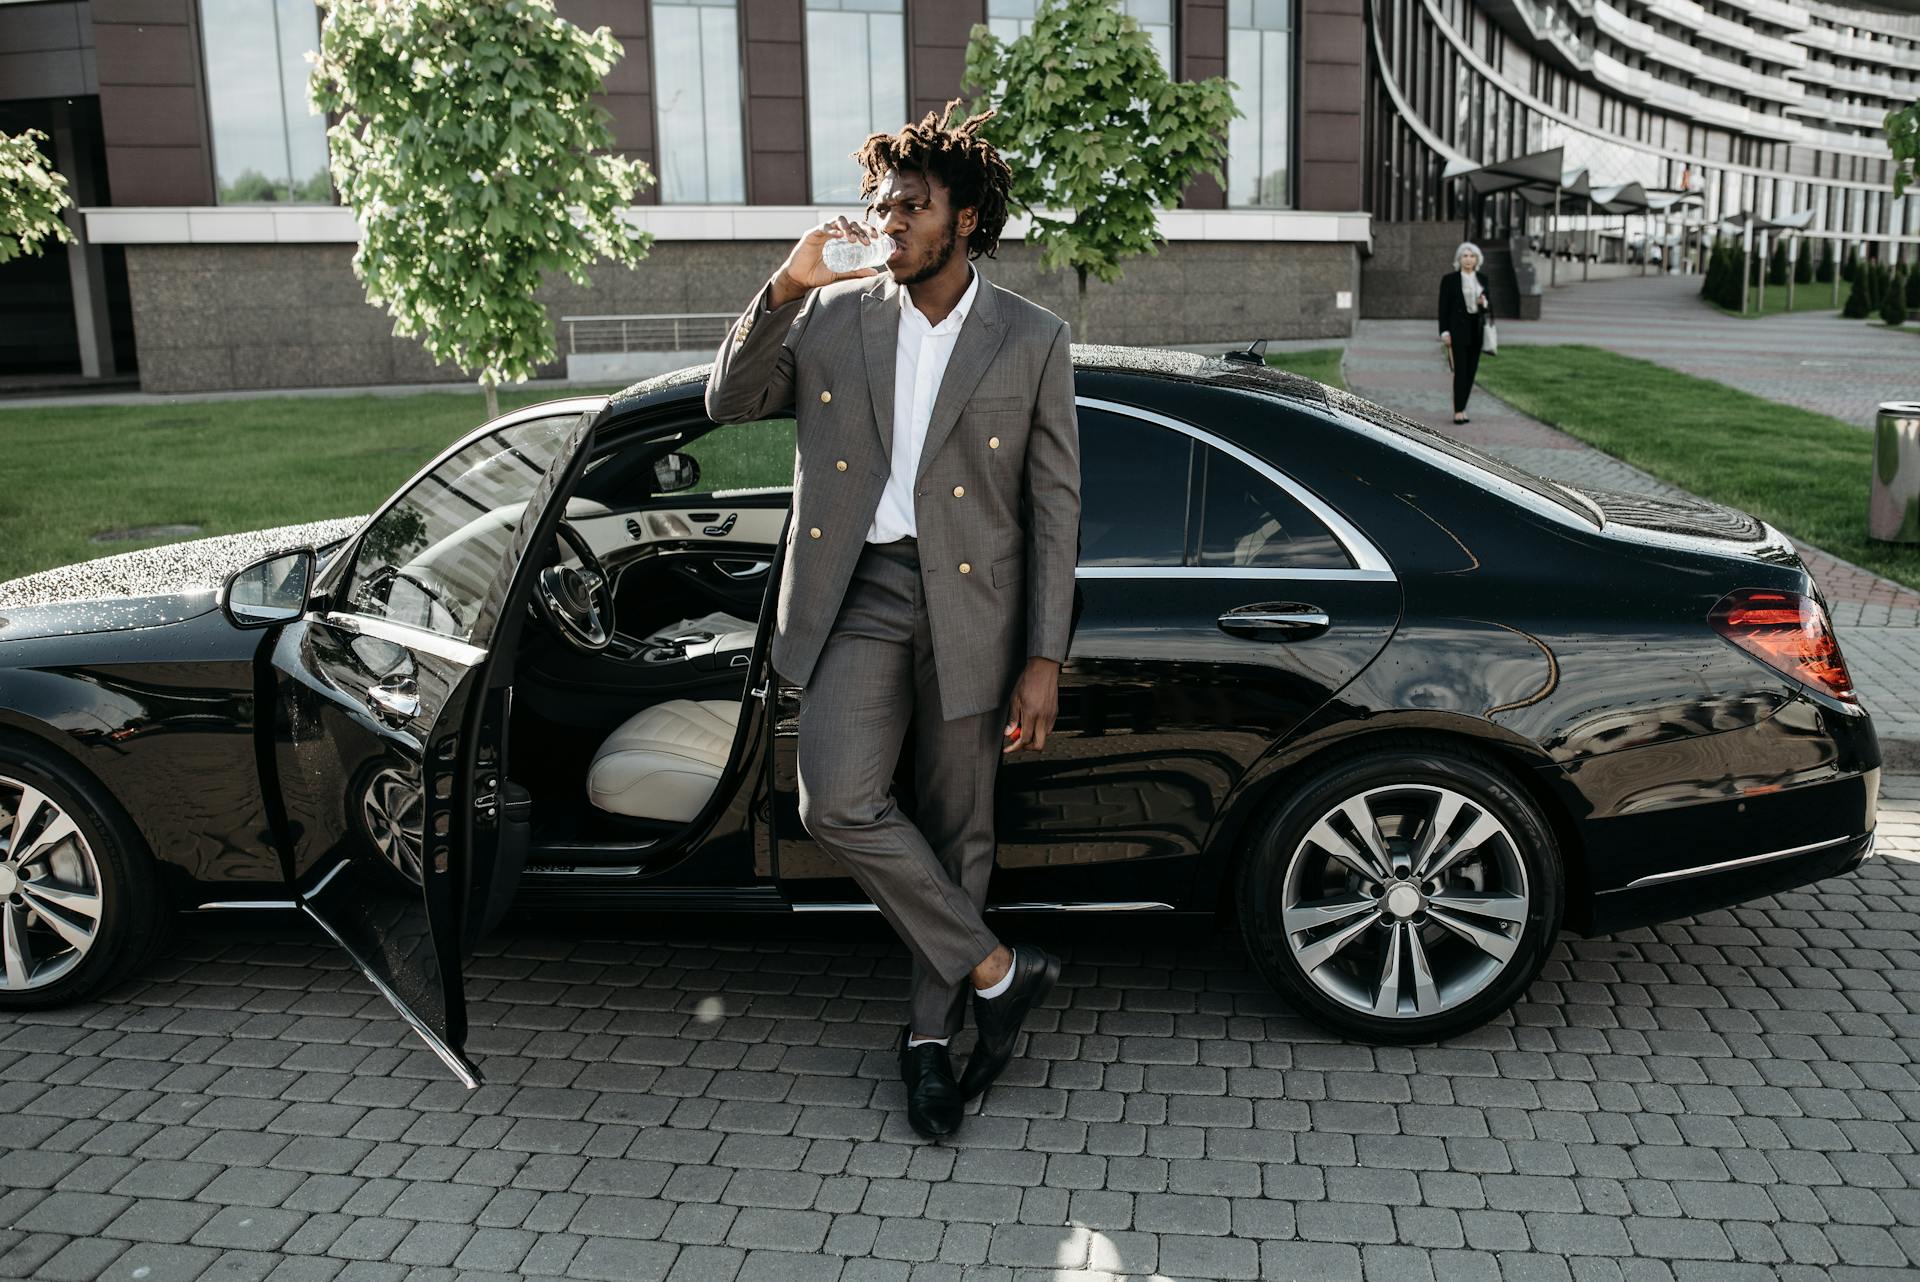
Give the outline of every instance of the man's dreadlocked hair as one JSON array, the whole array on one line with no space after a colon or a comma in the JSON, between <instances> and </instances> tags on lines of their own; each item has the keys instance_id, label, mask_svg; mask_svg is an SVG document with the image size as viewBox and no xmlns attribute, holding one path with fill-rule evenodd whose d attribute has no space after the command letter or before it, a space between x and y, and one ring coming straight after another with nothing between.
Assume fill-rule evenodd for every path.
<instances>
[{"instance_id":1,"label":"man's dreadlocked hair","mask_svg":"<svg viewBox=\"0 0 1920 1282\"><path fill-rule=\"evenodd\" d=\"M1005 221L1012 172L992 144L978 134L981 126L996 113L990 109L953 126L948 122L964 100L955 98L940 113L928 112L918 124L908 124L893 134L873 133L853 156L864 168L860 194L864 200L876 191L889 168L918 173L947 187L952 209L975 208L978 222L967 242L968 258L994 257Z\"/></svg>"}]
</instances>

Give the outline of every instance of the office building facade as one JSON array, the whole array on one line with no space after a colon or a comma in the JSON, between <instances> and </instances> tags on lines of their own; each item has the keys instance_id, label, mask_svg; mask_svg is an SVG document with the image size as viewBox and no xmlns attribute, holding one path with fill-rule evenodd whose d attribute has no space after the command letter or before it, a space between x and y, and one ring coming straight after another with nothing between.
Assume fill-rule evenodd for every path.
<instances>
[{"instance_id":1,"label":"office building facade","mask_svg":"<svg viewBox=\"0 0 1920 1282\"><path fill-rule=\"evenodd\" d=\"M1178 78L1229 77L1238 87L1224 183L1202 178L1162 217L1163 251L1129 263L1119 286L1091 286L1090 338L1132 344L1347 335L1362 309L1446 265L1394 261L1490 216L1440 175L1450 159L1484 159L1559 142L1650 186L1717 182L1722 206L1824 200L1834 226L1911 228L1915 201L1890 201L1884 147L1869 113L1920 78L1916 20L1775 0L1120 0ZM306 108L306 51L316 46L320 11L308 0L0 0L0 131L42 128L76 199L81 244L0 268L0 378L133 376L151 392L455 380L368 304L349 266L357 228L328 179L324 122ZM870 131L893 128L958 96L966 43L976 23L1013 38L1030 25L1036 0L557 0L560 13L585 27L609 26L626 51L601 94L619 152L646 161L656 176L631 215L656 241L639 269L600 268L585 289L559 279L541 291L559 328L561 353L609 341L605 317L654 317L627 332L701 334L710 314L738 310L806 226L859 206L852 152ZM1041 271L1016 219L989 276L1071 317L1074 277Z\"/></svg>"}]
</instances>

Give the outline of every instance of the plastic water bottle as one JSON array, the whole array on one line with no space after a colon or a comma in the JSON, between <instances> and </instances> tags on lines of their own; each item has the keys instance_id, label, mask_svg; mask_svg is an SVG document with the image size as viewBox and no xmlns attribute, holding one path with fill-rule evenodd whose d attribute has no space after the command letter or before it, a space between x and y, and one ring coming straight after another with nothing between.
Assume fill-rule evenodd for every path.
<instances>
[{"instance_id":1,"label":"plastic water bottle","mask_svg":"<svg viewBox=\"0 0 1920 1282\"><path fill-rule=\"evenodd\" d=\"M869 228L875 238L868 244L849 237L830 239L822 246L822 262L829 270L837 274L856 271L866 268L883 268L897 247L892 238L883 232Z\"/></svg>"}]
</instances>

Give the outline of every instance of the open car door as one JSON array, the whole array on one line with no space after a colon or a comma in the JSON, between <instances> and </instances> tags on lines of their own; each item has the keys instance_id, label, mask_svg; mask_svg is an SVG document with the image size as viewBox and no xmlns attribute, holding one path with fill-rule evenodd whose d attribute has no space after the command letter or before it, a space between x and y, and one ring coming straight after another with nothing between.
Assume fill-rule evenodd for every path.
<instances>
[{"instance_id":1,"label":"open car door","mask_svg":"<svg viewBox=\"0 0 1920 1282\"><path fill-rule=\"evenodd\" d=\"M504 748L511 668L496 661L511 648L522 614L505 614L552 547L565 495L586 463L596 400L551 403L506 416L435 460L381 509L323 571L307 611L279 632L269 659L276 732L262 773L278 780L286 879L301 908L328 932L441 1059L472 1088L480 1073L463 1051L467 1024L460 961L512 898L526 854L526 816L508 779Z\"/></svg>"}]
</instances>

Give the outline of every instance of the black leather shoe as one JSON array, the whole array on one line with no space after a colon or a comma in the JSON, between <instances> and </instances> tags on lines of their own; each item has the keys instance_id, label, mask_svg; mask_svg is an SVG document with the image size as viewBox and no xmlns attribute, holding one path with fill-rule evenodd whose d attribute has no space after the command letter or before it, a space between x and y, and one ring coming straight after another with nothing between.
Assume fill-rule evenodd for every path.
<instances>
[{"instance_id":1,"label":"black leather shoe","mask_svg":"<svg viewBox=\"0 0 1920 1282\"><path fill-rule=\"evenodd\" d=\"M1058 958L1036 947L1023 945L1013 949L1012 982L1007 990L991 1000L974 993L973 1000L977 1041L960 1080L959 1089L963 1101L981 1093L999 1076L1013 1056L1017 1038L1026 1016L1043 1001L1059 978L1061 964Z\"/></svg>"},{"instance_id":2,"label":"black leather shoe","mask_svg":"<svg viewBox=\"0 0 1920 1282\"><path fill-rule=\"evenodd\" d=\"M910 1030L902 1030L900 1056L902 1077L906 1088L908 1120L917 1133L929 1138L939 1138L953 1133L961 1125L963 1100L955 1081L947 1045L930 1043L908 1048Z\"/></svg>"}]
</instances>

